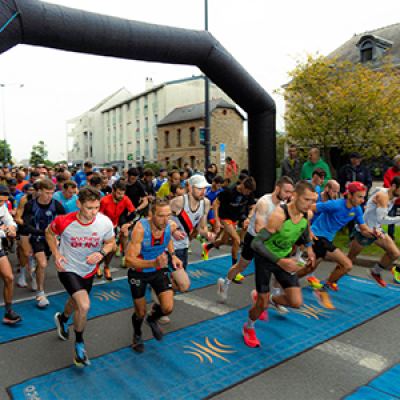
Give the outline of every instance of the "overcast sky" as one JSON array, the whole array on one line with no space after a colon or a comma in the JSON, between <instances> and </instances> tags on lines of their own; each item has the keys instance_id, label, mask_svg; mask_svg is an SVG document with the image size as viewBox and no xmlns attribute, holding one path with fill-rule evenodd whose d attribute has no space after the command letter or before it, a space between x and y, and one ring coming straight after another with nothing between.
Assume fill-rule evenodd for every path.
<instances>
[{"instance_id":1,"label":"overcast sky","mask_svg":"<svg viewBox=\"0 0 400 400\"><path fill-rule=\"evenodd\" d=\"M13 157L19 160L29 157L32 146L42 140L46 143L50 159L54 161L65 158L65 121L81 114L121 87L125 87L134 94L145 90L145 77L152 77L156 84L169 80L187 77L201 73L196 67L178 66L134 61L71 53L30 46L19 45L0 55L0 83L6 84L13 83L26 85L21 89L17 85L8 87L4 90L7 140L11 145ZM331 2L318 0L295 0L277 1L255 0L209 0L209 30L262 86L269 93L287 81L287 72L293 69L297 55L319 52L325 56L356 34L400 22L400 0L388 0L381 2L366 0L338 0ZM52 3L133 20L199 30L204 29L204 0L59 0ZM283 129L282 117L284 110L283 101L275 96L278 110L278 129ZM0 139L4 138L2 113L0 113Z\"/></svg>"}]
</instances>

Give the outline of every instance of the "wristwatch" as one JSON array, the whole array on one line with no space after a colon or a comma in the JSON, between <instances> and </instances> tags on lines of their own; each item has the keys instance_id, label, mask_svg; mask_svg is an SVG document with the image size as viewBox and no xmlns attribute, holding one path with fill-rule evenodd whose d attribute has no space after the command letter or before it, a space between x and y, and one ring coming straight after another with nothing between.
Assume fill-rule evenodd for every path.
<instances>
[{"instance_id":1,"label":"wristwatch","mask_svg":"<svg viewBox=\"0 0 400 400\"><path fill-rule=\"evenodd\" d=\"M106 255L106 254L102 248L99 252L104 258Z\"/></svg>"},{"instance_id":2,"label":"wristwatch","mask_svg":"<svg viewBox=\"0 0 400 400\"><path fill-rule=\"evenodd\" d=\"M169 254L172 256L176 256L176 252L175 251Z\"/></svg>"}]
</instances>

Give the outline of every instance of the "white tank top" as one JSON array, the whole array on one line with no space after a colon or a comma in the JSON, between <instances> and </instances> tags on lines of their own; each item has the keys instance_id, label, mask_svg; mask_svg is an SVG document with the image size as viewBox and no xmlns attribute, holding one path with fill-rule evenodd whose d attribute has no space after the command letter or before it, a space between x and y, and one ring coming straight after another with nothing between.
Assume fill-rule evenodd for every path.
<instances>
[{"instance_id":1,"label":"white tank top","mask_svg":"<svg viewBox=\"0 0 400 400\"><path fill-rule=\"evenodd\" d=\"M378 192L383 191L386 193L388 193L389 188L379 188L379 187L374 189L369 200L368 200L364 214L364 219L367 226L372 230L375 225L378 230L382 226L378 223L376 209L377 211L377 205L373 200L373 198ZM388 209L389 211L392 207L394 203L392 199L392 201L389 200L388 205ZM361 230L357 224L356 228L359 232ZM395 197L394 200L396 200Z\"/></svg>"},{"instance_id":2,"label":"white tank top","mask_svg":"<svg viewBox=\"0 0 400 400\"><path fill-rule=\"evenodd\" d=\"M263 196L258 200L258 201L253 212L251 220L247 230L247 232L251 235L255 237L257 234L255 230L255 225L256 213L257 207L259 202L264 199L268 202L268 211L266 214L264 218L264 226L266 223L269 215L276 207L276 205L272 202L271 195L271 194L267 194Z\"/></svg>"},{"instance_id":3,"label":"white tank top","mask_svg":"<svg viewBox=\"0 0 400 400\"><path fill-rule=\"evenodd\" d=\"M201 219L204 214L205 210L205 204L204 200L201 200L197 209L193 212L190 207L189 199L187 193L183 196L184 198L184 205L182 210L178 216L171 216L170 219L175 222L176 222L178 231L182 231L186 233L184 239L178 241L173 238L173 244L175 250L184 249L189 247L189 234L193 229L199 225Z\"/></svg>"}]
</instances>

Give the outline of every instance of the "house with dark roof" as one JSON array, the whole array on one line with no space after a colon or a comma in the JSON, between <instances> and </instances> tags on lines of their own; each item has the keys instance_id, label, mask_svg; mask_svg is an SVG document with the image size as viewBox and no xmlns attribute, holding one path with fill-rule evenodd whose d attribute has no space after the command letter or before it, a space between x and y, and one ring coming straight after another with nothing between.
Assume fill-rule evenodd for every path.
<instances>
[{"instance_id":1,"label":"house with dark roof","mask_svg":"<svg viewBox=\"0 0 400 400\"><path fill-rule=\"evenodd\" d=\"M158 152L157 157L161 165L165 166L172 163L182 168L187 161L192 169L202 170L205 158L204 136L205 112L205 101L175 108L157 124ZM246 118L234 105L221 98L210 100L210 106L211 152L211 162L216 164L220 174L222 175L226 156L230 156L240 165L247 165L247 142L243 135L243 122Z\"/></svg>"}]
</instances>

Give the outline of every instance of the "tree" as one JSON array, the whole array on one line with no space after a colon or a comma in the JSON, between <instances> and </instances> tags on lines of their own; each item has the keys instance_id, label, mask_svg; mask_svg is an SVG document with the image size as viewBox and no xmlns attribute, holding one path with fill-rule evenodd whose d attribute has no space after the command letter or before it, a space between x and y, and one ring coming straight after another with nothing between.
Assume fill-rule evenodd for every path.
<instances>
[{"instance_id":1,"label":"tree","mask_svg":"<svg viewBox=\"0 0 400 400\"><path fill-rule=\"evenodd\" d=\"M280 168L281 165L285 157L285 134L277 131L276 134L276 168Z\"/></svg>"},{"instance_id":2,"label":"tree","mask_svg":"<svg viewBox=\"0 0 400 400\"><path fill-rule=\"evenodd\" d=\"M329 149L334 146L346 152L357 150L368 156L376 156L384 152L390 157L397 153L396 147L398 143L397 134L400 124L400 75L398 70L389 62L384 59L380 60L379 65L357 63L353 64L349 61L339 62L335 59L331 60L321 56L309 56L304 60L297 60L295 69L289 73L291 81L285 88L277 91L283 95L287 103L285 118L287 141L296 143L302 147L319 147L325 159L332 166Z\"/></svg>"},{"instance_id":3,"label":"tree","mask_svg":"<svg viewBox=\"0 0 400 400\"><path fill-rule=\"evenodd\" d=\"M4 140L0 140L0 163L4 165ZM12 157L11 153L11 149L9 143L7 143L7 161L8 163L12 163L11 159Z\"/></svg>"},{"instance_id":4,"label":"tree","mask_svg":"<svg viewBox=\"0 0 400 400\"><path fill-rule=\"evenodd\" d=\"M39 144L32 147L32 149L30 157L30 163L33 165L40 164L44 164L47 159L48 155L48 151L45 149L46 145L43 141L39 141Z\"/></svg>"}]
</instances>

